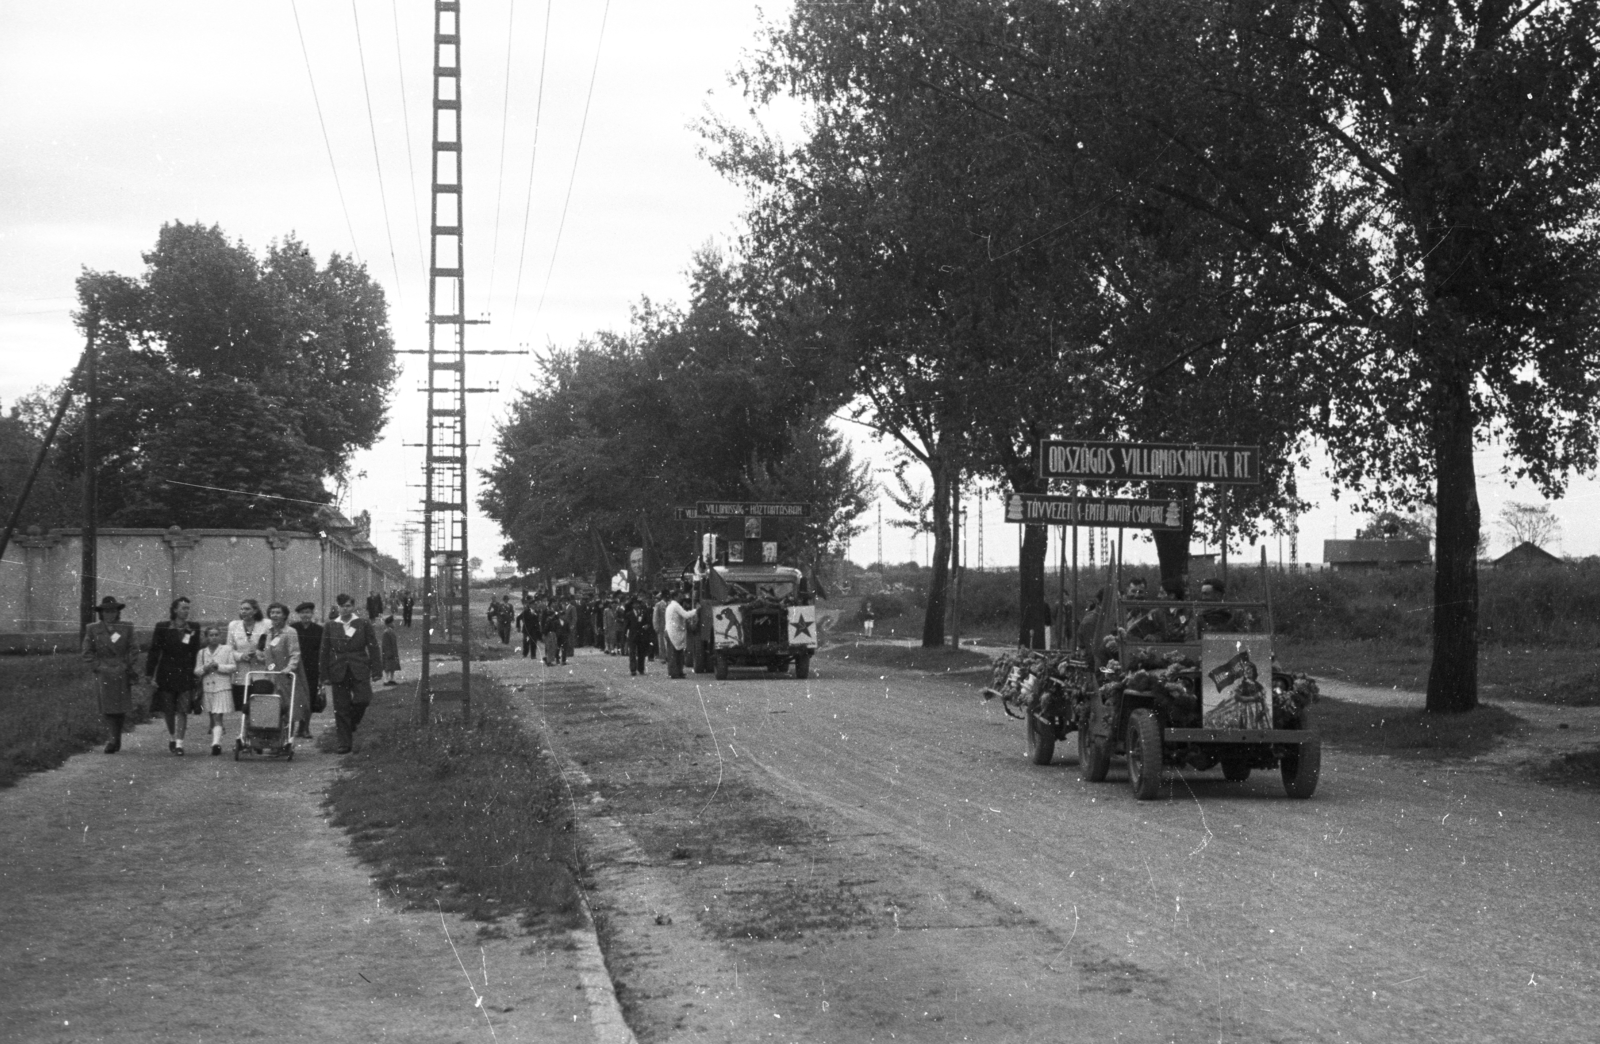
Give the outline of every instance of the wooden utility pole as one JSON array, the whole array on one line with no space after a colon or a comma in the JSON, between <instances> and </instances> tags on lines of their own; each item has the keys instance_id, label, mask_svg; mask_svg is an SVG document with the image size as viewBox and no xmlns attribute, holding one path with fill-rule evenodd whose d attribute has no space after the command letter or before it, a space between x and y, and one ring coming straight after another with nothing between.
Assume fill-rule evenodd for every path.
<instances>
[{"instance_id":1,"label":"wooden utility pole","mask_svg":"<svg viewBox=\"0 0 1600 1044\"><path fill-rule=\"evenodd\" d=\"M97 347L95 343L97 316L91 304L88 336L83 363L83 394L84 398L83 453L84 460L80 581L80 641L94 619L97 590L97 569L98 457L95 435L97 403Z\"/></svg>"}]
</instances>

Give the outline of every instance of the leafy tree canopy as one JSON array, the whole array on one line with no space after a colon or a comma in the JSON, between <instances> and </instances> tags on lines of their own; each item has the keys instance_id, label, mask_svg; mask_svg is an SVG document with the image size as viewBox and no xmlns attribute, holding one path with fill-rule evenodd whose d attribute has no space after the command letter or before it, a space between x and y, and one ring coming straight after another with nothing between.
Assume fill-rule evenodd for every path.
<instances>
[{"instance_id":1,"label":"leafy tree canopy","mask_svg":"<svg viewBox=\"0 0 1600 1044\"><path fill-rule=\"evenodd\" d=\"M164 225L139 277L86 270L78 281L80 327L93 330L98 350L96 440L99 453L100 522L132 526L289 527L305 525L317 506L331 499L323 480L342 476L352 452L375 444L398 372L382 289L368 278L363 266L335 253L321 266L293 235L270 245L263 259L213 226L177 222ZM59 469L68 476L82 475L82 409L72 410L59 437ZM29 412L37 417L49 411L36 401Z\"/></svg>"},{"instance_id":2,"label":"leafy tree canopy","mask_svg":"<svg viewBox=\"0 0 1600 1044\"><path fill-rule=\"evenodd\" d=\"M812 503L814 516L806 523L766 523L762 539L778 541L784 560L811 563L834 550L848 535L849 521L865 508L866 480L840 439L826 430L826 416L844 397L837 379L752 321L740 271L712 252L701 252L691 272L691 302L687 311L643 301L626 336L606 333L542 356L539 385L521 396L498 427L496 464L486 472L480 504L509 537L503 554L521 567L593 575L614 571L631 545L662 546L680 563L689 559L695 528L674 518L674 508L709 499L771 499Z\"/></svg>"}]
</instances>

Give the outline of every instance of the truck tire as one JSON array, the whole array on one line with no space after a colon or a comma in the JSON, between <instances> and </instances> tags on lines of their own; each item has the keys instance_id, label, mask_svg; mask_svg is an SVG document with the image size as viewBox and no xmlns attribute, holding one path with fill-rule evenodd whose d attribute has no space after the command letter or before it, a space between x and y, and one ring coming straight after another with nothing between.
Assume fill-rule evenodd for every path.
<instances>
[{"instance_id":1,"label":"truck tire","mask_svg":"<svg viewBox=\"0 0 1600 1044\"><path fill-rule=\"evenodd\" d=\"M1052 761L1056 740L1054 728L1047 724L1041 724L1035 714L1030 711L1027 716L1026 724L1027 740L1027 757L1033 765L1049 765Z\"/></svg>"},{"instance_id":2,"label":"truck tire","mask_svg":"<svg viewBox=\"0 0 1600 1044\"><path fill-rule=\"evenodd\" d=\"M719 653L714 656L713 665L715 678L720 681L727 680L729 673L729 666L727 657L723 654Z\"/></svg>"},{"instance_id":3,"label":"truck tire","mask_svg":"<svg viewBox=\"0 0 1600 1044\"><path fill-rule=\"evenodd\" d=\"M795 657L794 665L795 675L796 679L803 680L809 678L809 670L810 654L800 654Z\"/></svg>"},{"instance_id":4,"label":"truck tire","mask_svg":"<svg viewBox=\"0 0 1600 1044\"><path fill-rule=\"evenodd\" d=\"M1250 764L1238 759L1229 759L1222 762L1224 778L1229 781L1240 782L1247 780L1251 772Z\"/></svg>"},{"instance_id":5,"label":"truck tire","mask_svg":"<svg viewBox=\"0 0 1600 1044\"><path fill-rule=\"evenodd\" d=\"M1161 729L1159 721L1149 709L1141 708L1130 713L1127 737L1127 759L1130 782L1137 800L1150 800L1158 795L1162 779L1162 752Z\"/></svg>"},{"instance_id":6,"label":"truck tire","mask_svg":"<svg viewBox=\"0 0 1600 1044\"><path fill-rule=\"evenodd\" d=\"M1280 760L1280 769L1286 794L1291 798L1304 799L1311 797L1316 788L1320 772L1320 740L1310 740L1294 747L1288 748Z\"/></svg>"},{"instance_id":7,"label":"truck tire","mask_svg":"<svg viewBox=\"0 0 1600 1044\"><path fill-rule=\"evenodd\" d=\"M704 674L711 671L711 656L706 642L695 640L690 647L690 657L692 672L698 674Z\"/></svg>"},{"instance_id":8,"label":"truck tire","mask_svg":"<svg viewBox=\"0 0 1600 1044\"><path fill-rule=\"evenodd\" d=\"M1086 782L1099 783L1104 781L1108 773L1111 754L1108 746L1094 741L1090 735L1090 730L1085 726L1078 729L1078 743L1079 761L1082 777Z\"/></svg>"}]
</instances>

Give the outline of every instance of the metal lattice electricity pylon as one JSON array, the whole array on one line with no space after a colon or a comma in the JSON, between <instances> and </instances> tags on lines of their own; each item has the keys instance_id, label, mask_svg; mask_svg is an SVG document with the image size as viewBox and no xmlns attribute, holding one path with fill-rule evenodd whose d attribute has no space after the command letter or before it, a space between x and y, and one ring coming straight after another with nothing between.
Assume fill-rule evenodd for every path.
<instances>
[{"instance_id":1,"label":"metal lattice electricity pylon","mask_svg":"<svg viewBox=\"0 0 1600 1044\"><path fill-rule=\"evenodd\" d=\"M464 279L460 49L460 5L458 0L436 0L433 75L433 119L427 373L427 417L423 519L423 626L419 700L420 720L427 722L432 700L446 693L436 687L430 666L437 652L460 657L459 692L464 717L470 717L470 571L468 567L467 410Z\"/></svg>"}]
</instances>

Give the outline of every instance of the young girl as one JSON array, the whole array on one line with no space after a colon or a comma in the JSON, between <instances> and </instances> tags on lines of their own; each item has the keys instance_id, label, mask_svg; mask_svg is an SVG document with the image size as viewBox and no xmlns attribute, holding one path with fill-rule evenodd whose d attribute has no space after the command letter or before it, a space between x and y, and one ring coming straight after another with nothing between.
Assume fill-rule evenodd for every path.
<instances>
[{"instance_id":1,"label":"young girl","mask_svg":"<svg viewBox=\"0 0 1600 1044\"><path fill-rule=\"evenodd\" d=\"M205 630L206 647L200 651L194 672L201 680L204 708L210 717L212 742L212 756L218 756L222 753L223 716L234 707L232 676L238 664L232 646L223 643L223 635L220 628L213 626Z\"/></svg>"}]
</instances>

